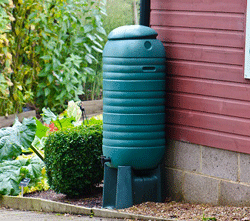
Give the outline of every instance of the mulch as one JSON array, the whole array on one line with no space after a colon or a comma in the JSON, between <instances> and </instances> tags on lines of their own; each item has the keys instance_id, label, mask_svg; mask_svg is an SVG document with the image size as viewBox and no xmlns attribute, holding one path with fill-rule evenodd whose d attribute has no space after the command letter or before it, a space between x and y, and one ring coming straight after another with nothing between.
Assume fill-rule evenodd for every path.
<instances>
[{"instance_id":1,"label":"mulch","mask_svg":"<svg viewBox=\"0 0 250 221\"><path fill-rule=\"evenodd\" d=\"M102 206L102 192L103 188L101 187L96 187L93 191L84 195L76 197L71 198L65 195L66 194L56 193L56 192L52 190L36 192L23 195L25 196L23 197L30 197L44 199L59 202L72 204L74 205L87 207L91 208L95 207L96 208L101 208Z\"/></svg>"}]
</instances>

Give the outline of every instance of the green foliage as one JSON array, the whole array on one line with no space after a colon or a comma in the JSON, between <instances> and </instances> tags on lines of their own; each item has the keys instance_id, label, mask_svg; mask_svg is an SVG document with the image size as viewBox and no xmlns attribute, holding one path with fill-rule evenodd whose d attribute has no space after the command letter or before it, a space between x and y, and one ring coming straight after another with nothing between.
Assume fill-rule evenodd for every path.
<instances>
[{"instance_id":1,"label":"green foliage","mask_svg":"<svg viewBox=\"0 0 250 221\"><path fill-rule=\"evenodd\" d=\"M44 164L38 157L34 157L29 159L7 160L1 163L0 164L0 194L5 195L18 195L20 192L19 184L22 179L25 178L30 178L31 180L29 186L35 185L39 182L41 182L42 175L41 173L43 166L44 168Z\"/></svg>"},{"instance_id":2,"label":"green foliage","mask_svg":"<svg viewBox=\"0 0 250 221\"><path fill-rule=\"evenodd\" d=\"M22 111L22 107L28 103L33 103L41 108L45 106L58 113L62 111L68 100L77 100L80 94L82 99L94 99L99 98L102 91L102 67L101 62L102 58L101 53L106 40L105 33L110 31L119 26L133 24L133 15L132 4L133 0L108 0L107 18L105 18L105 0L84 0L80 1L74 0L1 0L0 5L0 107L0 115L6 115ZM105 20L103 26L103 17ZM139 0L136 0L138 5Z\"/></svg>"},{"instance_id":3,"label":"green foliage","mask_svg":"<svg viewBox=\"0 0 250 221\"><path fill-rule=\"evenodd\" d=\"M19 182L24 178L30 178L31 180L28 188L34 188L34 186L38 186L38 189L42 189L46 187L45 182L45 177L41 172L44 165L42 160L43 158L41 154L35 147L39 147L38 142L39 139L36 134L40 137L45 134L47 129L37 120L33 119L23 119L23 122L21 123L16 119L13 127L1 128L0 132L0 194L5 195L17 195L20 193ZM20 155L24 152L29 154L30 148L36 151L37 157L33 154L28 156L24 156ZM38 155L41 159L37 158ZM42 130L39 133L38 130Z\"/></svg>"},{"instance_id":4,"label":"green foliage","mask_svg":"<svg viewBox=\"0 0 250 221\"><path fill-rule=\"evenodd\" d=\"M102 151L102 121L93 119L89 121L90 123L71 129L53 132L48 137L45 147L45 161L48 180L50 187L57 192L63 193L69 196L77 196L89 192L94 186L102 181L103 177L103 169L101 165L100 158Z\"/></svg>"},{"instance_id":5,"label":"green foliage","mask_svg":"<svg viewBox=\"0 0 250 221\"><path fill-rule=\"evenodd\" d=\"M36 137L40 139L44 138L46 135L49 128L44 125L37 119L35 119L36 121Z\"/></svg>"},{"instance_id":6,"label":"green foliage","mask_svg":"<svg viewBox=\"0 0 250 221\"><path fill-rule=\"evenodd\" d=\"M39 18L33 18L40 32L40 43L37 49L40 54L41 71L39 75L38 94L37 94L39 102L50 108L54 111L62 111L68 101L72 99L77 100L79 95L83 95L83 84L86 83L88 77L94 75L99 62L97 58L98 54L102 53L103 40L101 36L105 35L105 31L102 26L101 14L104 13L102 1L84 0L85 1L67 0L52 0L45 3L44 12L40 12Z\"/></svg>"},{"instance_id":7,"label":"green foliage","mask_svg":"<svg viewBox=\"0 0 250 221\"><path fill-rule=\"evenodd\" d=\"M0 84L0 100L1 104L0 109L0 115L7 115L18 111L21 112L24 104L33 102L35 93L34 93L37 82L37 74L40 70L40 66L37 59L34 46L37 41L33 35L29 35L33 28L27 19L31 11L39 7L39 4L35 4L36 0L27 0L23 2L22 0L3 0L0 5L0 9L3 13L3 16L0 16L0 25L1 23L0 32L0 71L1 75ZM35 37L38 37L37 33Z\"/></svg>"},{"instance_id":8,"label":"green foliage","mask_svg":"<svg viewBox=\"0 0 250 221\"><path fill-rule=\"evenodd\" d=\"M47 190L49 187L47 183L47 178L43 161L43 151L49 130L51 131L55 130L55 128L65 132L66 128L71 128L71 141L66 143L74 142L73 129L77 135L78 133L78 143L74 144L70 144L76 149L78 144L82 142L80 136L88 142L84 145L91 145L85 150L89 153L94 154L88 159L92 162L88 165L85 164L85 168L94 167L89 170L97 174L95 170L98 170L99 159L97 163L97 168L94 166L98 157L94 159L94 157L100 155L101 147L101 133L102 121L94 118L90 119L88 125L84 125L75 129L75 123L80 123L80 117L79 106L73 102L69 102L69 106L64 113L58 116L48 109L44 108L43 119L49 124L49 128L36 119L24 119L21 124L17 119L12 127L9 127L0 129L0 195L18 195L20 192L19 182L24 178L30 178L31 180L29 186L24 188L24 193L39 190ZM93 182L100 182L94 175L91 178Z\"/></svg>"},{"instance_id":9,"label":"green foliage","mask_svg":"<svg viewBox=\"0 0 250 221\"><path fill-rule=\"evenodd\" d=\"M77 103L73 101L69 101L68 103L68 107L67 108L62 114L64 116L69 117L73 117L77 123L78 121L79 123L82 114L81 111L81 110L78 103Z\"/></svg>"},{"instance_id":10,"label":"green foliage","mask_svg":"<svg viewBox=\"0 0 250 221\"><path fill-rule=\"evenodd\" d=\"M22 125L16 118L14 125L11 127L4 128L0 129L0 163L4 160L9 160L14 159L22 153L22 150L27 150L30 146L35 137L36 131L36 121L33 119L24 119Z\"/></svg>"},{"instance_id":11,"label":"green foliage","mask_svg":"<svg viewBox=\"0 0 250 221\"><path fill-rule=\"evenodd\" d=\"M81 115L79 115L81 111L80 112L80 107L75 103L72 101L73 102L69 102L69 106L68 107L63 113L57 116L57 115L52 112L49 108L43 108L42 118L45 123L45 125L47 125L50 127L51 131L54 131L66 129L75 127L76 125L80 125L80 119Z\"/></svg>"},{"instance_id":12,"label":"green foliage","mask_svg":"<svg viewBox=\"0 0 250 221\"><path fill-rule=\"evenodd\" d=\"M12 0L1 0L0 5L0 101L0 115L6 115L22 111L22 107L27 103L39 102L40 107L45 106L49 107L55 111L60 112L68 100L73 99L78 99L78 95L83 94L85 90L83 86L90 79L100 73L100 65L103 42L103 36L105 36L105 31L102 26L102 19L101 15L105 13L104 0L84 0L80 1L74 0Z\"/></svg>"},{"instance_id":13,"label":"green foliage","mask_svg":"<svg viewBox=\"0 0 250 221\"><path fill-rule=\"evenodd\" d=\"M114 29L121 26L126 25L132 25L134 24L133 15L133 0L109 0L107 1L106 10L107 15L103 20L104 28L108 34ZM139 0L136 0L136 2L139 8Z\"/></svg>"},{"instance_id":14,"label":"green foliage","mask_svg":"<svg viewBox=\"0 0 250 221\"><path fill-rule=\"evenodd\" d=\"M50 124L50 122L57 119L57 116L48 108L44 108L42 109L43 113L41 114L43 122L46 124Z\"/></svg>"},{"instance_id":15,"label":"green foliage","mask_svg":"<svg viewBox=\"0 0 250 221\"><path fill-rule=\"evenodd\" d=\"M218 220L214 217L205 217L205 214L203 213L202 221L215 221Z\"/></svg>"}]
</instances>

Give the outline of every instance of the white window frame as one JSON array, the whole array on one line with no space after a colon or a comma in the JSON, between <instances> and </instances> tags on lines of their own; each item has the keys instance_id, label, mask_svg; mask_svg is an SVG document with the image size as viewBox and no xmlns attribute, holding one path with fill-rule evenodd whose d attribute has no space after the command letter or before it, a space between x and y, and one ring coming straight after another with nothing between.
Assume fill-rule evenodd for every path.
<instances>
[{"instance_id":1,"label":"white window frame","mask_svg":"<svg viewBox=\"0 0 250 221\"><path fill-rule=\"evenodd\" d=\"M250 0L247 0L247 4L246 19L246 30L245 47L245 53L244 70L244 78L249 79L250 79Z\"/></svg>"}]
</instances>

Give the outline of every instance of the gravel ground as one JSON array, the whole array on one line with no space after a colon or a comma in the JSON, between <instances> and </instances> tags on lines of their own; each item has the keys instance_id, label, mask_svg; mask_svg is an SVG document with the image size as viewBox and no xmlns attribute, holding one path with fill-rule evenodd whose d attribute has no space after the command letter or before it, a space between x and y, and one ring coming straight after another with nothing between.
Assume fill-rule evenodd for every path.
<instances>
[{"instance_id":1,"label":"gravel ground","mask_svg":"<svg viewBox=\"0 0 250 221\"><path fill-rule=\"evenodd\" d=\"M137 205L127 209L123 209L122 211L155 216L180 220L205 221L211 220L224 221L250 221L250 207L238 207L222 206L200 205L185 203L176 202L172 201L167 203L158 203L148 202Z\"/></svg>"},{"instance_id":2,"label":"gravel ground","mask_svg":"<svg viewBox=\"0 0 250 221\"><path fill-rule=\"evenodd\" d=\"M118 210L131 213L138 214L153 216L162 217L171 219L191 221L206 221L210 220L225 221L250 221L250 207L243 207L221 206L215 206L199 204L193 204L170 201L163 203L157 203L149 202L143 203L126 209ZM51 190L43 192L39 192L31 194L26 194L25 197L33 197L46 199L54 201L67 203L80 206L102 208L102 188L98 187L94 192L88 194L88 195L77 198L69 198L62 194L57 194Z\"/></svg>"}]
</instances>

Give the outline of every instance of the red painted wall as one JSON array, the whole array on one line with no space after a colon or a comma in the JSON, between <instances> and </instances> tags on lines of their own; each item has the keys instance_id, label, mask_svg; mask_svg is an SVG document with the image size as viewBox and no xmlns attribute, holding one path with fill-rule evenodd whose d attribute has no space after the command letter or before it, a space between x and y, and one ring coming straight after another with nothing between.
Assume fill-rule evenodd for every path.
<instances>
[{"instance_id":1,"label":"red painted wall","mask_svg":"<svg viewBox=\"0 0 250 221\"><path fill-rule=\"evenodd\" d=\"M151 10L150 21L151 27L157 31L159 35L158 38L163 42L166 49L167 59L167 132L168 138L219 148L246 153L250 153L250 80L244 79L243 71L244 59L245 31L246 0L151 0Z\"/></svg>"}]
</instances>

